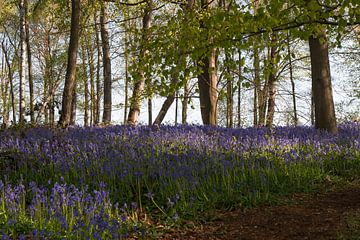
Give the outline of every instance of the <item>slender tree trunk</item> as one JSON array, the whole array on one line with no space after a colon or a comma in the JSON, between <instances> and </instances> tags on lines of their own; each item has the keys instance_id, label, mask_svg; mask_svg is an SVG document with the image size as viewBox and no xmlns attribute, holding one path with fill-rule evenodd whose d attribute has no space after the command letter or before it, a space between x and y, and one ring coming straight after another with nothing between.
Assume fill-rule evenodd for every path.
<instances>
[{"instance_id":1,"label":"slender tree trunk","mask_svg":"<svg viewBox=\"0 0 360 240\"><path fill-rule=\"evenodd\" d=\"M100 120L100 109L101 89L100 74L101 70L101 56L102 56L100 40L99 31L97 26L98 24L97 20L97 16L96 13L94 17L95 21L95 29L96 35L95 33L96 41L97 56L96 75L96 103L95 108L96 106L96 112L94 120L94 124L96 125L99 124Z\"/></svg>"},{"instance_id":2,"label":"slender tree trunk","mask_svg":"<svg viewBox=\"0 0 360 240\"><path fill-rule=\"evenodd\" d=\"M19 0L20 22L20 48L19 69L19 123L20 125L24 124L25 120L25 89L25 82L26 54L25 28L26 22L26 11L25 4L26 6L25 0Z\"/></svg>"},{"instance_id":3,"label":"slender tree trunk","mask_svg":"<svg viewBox=\"0 0 360 240\"><path fill-rule=\"evenodd\" d=\"M266 126L270 128L272 127L275 110L275 101L277 90L277 81L276 77L277 73L277 64L278 48L277 43L278 45L278 38L276 33L273 33L272 39L271 42L270 54L269 63L269 68L268 89L269 93L268 100L268 107L266 119Z\"/></svg>"},{"instance_id":4,"label":"slender tree trunk","mask_svg":"<svg viewBox=\"0 0 360 240\"><path fill-rule=\"evenodd\" d=\"M257 48L254 48L254 82L253 109L253 125L256 126L258 125L258 94L260 86L260 67L259 52Z\"/></svg>"},{"instance_id":5,"label":"slender tree trunk","mask_svg":"<svg viewBox=\"0 0 360 240\"><path fill-rule=\"evenodd\" d=\"M27 53L28 71L29 90L30 98L30 119L32 124L36 123L35 122L34 105L34 87L33 83L32 66L32 57L30 41L30 37L29 24L27 18L25 20L25 29L26 37L25 37ZM27 14L27 1L25 1L25 11Z\"/></svg>"},{"instance_id":6,"label":"slender tree trunk","mask_svg":"<svg viewBox=\"0 0 360 240\"><path fill-rule=\"evenodd\" d=\"M73 93L75 92L76 72L77 55L80 31L80 0L72 0L71 2L72 8L71 21L70 40L68 52L68 59L64 90L63 89L62 108L59 124L63 127L67 127L70 123L72 114Z\"/></svg>"},{"instance_id":7,"label":"slender tree trunk","mask_svg":"<svg viewBox=\"0 0 360 240\"><path fill-rule=\"evenodd\" d=\"M174 92L169 95L168 95L161 108L154 122L153 121L153 125L160 125L165 117L168 110L172 104L176 96L175 97L176 93ZM173 80L174 82L174 77Z\"/></svg>"},{"instance_id":8,"label":"slender tree trunk","mask_svg":"<svg viewBox=\"0 0 360 240\"><path fill-rule=\"evenodd\" d=\"M234 98L233 89L233 78L228 77L226 84L227 89L226 100L226 123L227 127L233 127L233 96ZM229 76L231 76L232 75L229 67L227 67L227 71ZM229 56L226 56L227 60L229 59Z\"/></svg>"},{"instance_id":9,"label":"slender tree trunk","mask_svg":"<svg viewBox=\"0 0 360 240\"><path fill-rule=\"evenodd\" d=\"M7 70L8 75L8 79L10 84L10 94L11 98L12 116L12 122L15 126L16 122L16 116L15 97L14 90L13 75L12 68L9 57L8 52L3 42L2 44L2 48L5 59L6 64L8 71Z\"/></svg>"},{"instance_id":10,"label":"slender tree trunk","mask_svg":"<svg viewBox=\"0 0 360 240\"><path fill-rule=\"evenodd\" d=\"M82 46L82 67L83 73L82 78L83 76L84 92L84 126L89 126L89 96L88 81L87 66L87 62L86 55L85 46Z\"/></svg>"},{"instance_id":11,"label":"slender tree trunk","mask_svg":"<svg viewBox=\"0 0 360 240\"><path fill-rule=\"evenodd\" d=\"M126 122L128 106L128 90L129 86L128 63L129 58L128 53L128 45L127 40L128 42L127 33L125 33L125 51L124 55L125 61L125 78L124 95L124 125Z\"/></svg>"},{"instance_id":12,"label":"slender tree trunk","mask_svg":"<svg viewBox=\"0 0 360 240\"><path fill-rule=\"evenodd\" d=\"M94 77L95 73L93 50L93 47L91 43L87 45L87 51L89 63L89 69L90 87L90 100L91 98L90 105L90 110L91 108L90 115L90 125L93 125L95 121L94 121L96 113L96 109L95 86L95 80L94 82L95 76Z\"/></svg>"},{"instance_id":13,"label":"slender tree trunk","mask_svg":"<svg viewBox=\"0 0 360 240\"><path fill-rule=\"evenodd\" d=\"M241 90L242 78L242 63L241 50L238 51L239 59L239 64L238 69L239 67L238 83L237 85L238 89L237 102L237 118L238 122L237 123L237 127L241 127L241 94L242 88Z\"/></svg>"},{"instance_id":14,"label":"slender tree trunk","mask_svg":"<svg viewBox=\"0 0 360 240\"><path fill-rule=\"evenodd\" d=\"M104 100L103 119L103 123L110 124L111 120L112 100L112 87L111 66L110 51L108 17L108 12L106 2L102 3L100 19L101 31L102 46L103 54L103 65L104 87Z\"/></svg>"},{"instance_id":15,"label":"slender tree trunk","mask_svg":"<svg viewBox=\"0 0 360 240\"><path fill-rule=\"evenodd\" d=\"M9 77L7 76L3 76L2 78L1 85L1 89L3 104L2 115L3 119L2 124L2 128L7 128L8 124L9 117L8 104L8 100L7 102L8 97L9 79ZM3 43L2 44L2 49L3 51L1 55L2 55L1 68L2 74L6 75L7 72L6 67L6 63L4 50Z\"/></svg>"},{"instance_id":16,"label":"slender tree trunk","mask_svg":"<svg viewBox=\"0 0 360 240\"><path fill-rule=\"evenodd\" d=\"M148 101L148 125L151 125L152 123L152 100L149 96Z\"/></svg>"},{"instance_id":17,"label":"slender tree trunk","mask_svg":"<svg viewBox=\"0 0 360 240\"><path fill-rule=\"evenodd\" d=\"M142 96L144 89L145 82L145 78L143 70L139 70L139 79L135 83L131 100L129 113L127 121L128 124L137 125L140 112ZM143 59L148 51L145 46L149 39L149 29L151 25L152 19L152 0L148 0L147 5L144 11L143 22L143 28L141 48L140 52L139 61L140 65L144 65Z\"/></svg>"},{"instance_id":18,"label":"slender tree trunk","mask_svg":"<svg viewBox=\"0 0 360 240\"><path fill-rule=\"evenodd\" d=\"M289 32L287 32L287 50L289 58L289 70L290 78L292 89L292 95L293 109L293 113L294 117L293 118L294 122L294 126L297 126L298 124L297 108L296 101L295 83L293 75L292 54L291 56L290 36Z\"/></svg>"},{"instance_id":19,"label":"slender tree trunk","mask_svg":"<svg viewBox=\"0 0 360 240\"><path fill-rule=\"evenodd\" d=\"M328 52L328 44L325 31L326 30L322 29L309 38L310 55L311 61L312 84L313 94L315 106L315 128L325 130L335 134L337 132L337 128L334 104L333 99L332 88L329 59Z\"/></svg>"}]
</instances>

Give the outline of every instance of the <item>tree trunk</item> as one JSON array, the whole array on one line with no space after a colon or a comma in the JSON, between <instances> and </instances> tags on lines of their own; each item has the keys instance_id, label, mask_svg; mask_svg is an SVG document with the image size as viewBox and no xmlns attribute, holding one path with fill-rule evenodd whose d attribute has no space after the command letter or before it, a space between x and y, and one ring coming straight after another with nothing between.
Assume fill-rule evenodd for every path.
<instances>
[{"instance_id":1,"label":"tree trunk","mask_svg":"<svg viewBox=\"0 0 360 240\"><path fill-rule=\"evenodd\" d=\"M94 82L95 76L94 58L93 53L94 55L92 43L89 43L87 46L87 50L89 65L89 69L90 89L90 125L93 125L95 121L94 121L96 113L96 109L95 86L95 80Z\"/></svg>"},{"instance_id":2,"label":"tree trunk","mask_svg":"<svg viewBox=\"0 0 360 240\"><path fill-rule=\"evenodd\" d=\"M237 87L238 87L237 104L237 118L238 122L237 123L237 127L241 127L241 96L242 72L242 63L241 50L238 51L239 57L239 64L238 68L239 68L238 78L238 82Z\"/></svg>"},{"instance_id":3,"label":"tree trunk","mask_svg":"<svg viewBox=\"0 0 360 240\"><path fill-rule=\"evenodd\" d=\"M313 35L309 39L310 54L311 62L312 84L313 94L315 106L315 128L325 130L335 134L337 131L336 119L333 99L332 88L329 59L328 52L328 45L325 31L326 30L322 29Z\"/></svg>"},{"instance_id":4,"label":"tree trunk","mask_svg":"<svg viewBox=\"0 0 360 240\"><path fill-rule=\"evenodd\" d=\"M253 109L253 125L256 126L258 125L258 94L260 86L260 66L259 53L257 48L254 48L254 82Z\"/></svg>"},{"instance_id":5,"label":"tree trunk","mask_svg":"<svg viewBox=\"0 0 360 240\"><path fill-rule=\"evenodd\" d=\"M100 120L100 109L101 89L100 74L101 70L101 54L102 56L101 48L99 32L97 25L98 25L97 17L96 12L94 16L95 22L95 29L96 35L95 33L96 41L97 58L96 73L96 103L95 107L96 109L96 113L94 119L94 123L95 125L99 124Z\"/></svg>"},{"instance_id":6,"label":"tree trunk","mask_svg":"<svg viewBox=\"0 0 360 240\"><path fill-rule=\"evenodd\" d=\"M67 127L70 124L72 113L73 94L75 90L76 75L76 71L77 55L79 39L80 23L80 0L72 0L71 3L72 7L71 22L70 37L70 41L68 51L68 59L64 90L63 89L62 108L59 124L63 127Z\"/></svg>"},{"instance_id":7,"label":"tree trunk","mask_svg":"<svg viewBox=\"0 0 360 240\"><path fill-rule=\"evenodd\" d=\"M182 124L187 124L187 113L189 97L190 93L189 94L189 90L190 92L188 80L187 78L184 84L184 94L182 102Z\"/></svg>"},{"instance_id":8,"label":"tree trunk","mask_svg":"<svg viewBox=\"0 0 360 240\"><path fill-rule=\"evenodd\" d=\"M275 99L277 91L277 77L276 79L277 71L277 64L278 48L277 43L278 45L278 38L276 33L273 33L273 35L271 41L270 55L269 62L269 71L268 86L268 90L269 94L268 98L266 122L266 126L270 128L272 127L275 110Z\"/></svg>"},{"instance_id":9,"label":"tree trunk","mask_svg":"<svg viewBox=\"0 0 360 240\"><path fill-rule=\"evenodd\" d=\"M77 95L76 88L76 84L75 82L75 87L73 88L72 101L71 106L71 110L70 125L75 125L76 123L76 117L77 113L76 115L77 105Z\"/></svg>"},{"instance_id":10,"label":"tree trunk","mask_svg":"<svg viewBox=\"0 0 360 240\"><path fill-rule=\"evenodd\" d=\"M168 110L171 106L175 98L176 93L174 92L169 95L168 95L161 108L154 122L153 121L153 125L160 125L165 117Z\"/></svg>"},{"instance_id":11,"label":"tree trunk","mask_svg":"<svg viewBox=\"0 0 360 240\"><path fill-rule=\"evenodd\" d=\"M8 53L8 51L5 46L3 42L2 44L2 48L5 59L6 64L8 71L8 78L10 85L11 106L12 108L12 123L15 124L16 124L16 117L15 98L14 89L13 76L12 67L10 61Z\"/></svg>"},{"instance_id":12,"label":"tree trunk","mask_svg":"<svg viewBox=\"0 0 360 240\"><path fill-rule=\"evenodd\" d=\"M112 84L111 67L110 50L108 22L108 12L107 7L105 1L101 7L100 23L101 27L102 51L103 49L103 66L104 88L104 96L103 123L110 124L111 120L112 100Z\"/></svg>"},{"instance_id":13,"label":"tree trunk","mask_svg":"<svg viewBox=\"0 0 360 240\"><path fill-rule=\"evenodd\" d=\"M25 20L25 31L26 35L25 37L27 53L28 71L29 90L30 98L30 120L33 125L35 123L34 104L34 87L33 83L32 66L32 57L30 41L30 37L29 24L27 18ZM25 13L27 13L27 1L25 1Z\"/></svg>"},{"instance_id":14,"label":"tree trunk","mask_svg":"<svg viewBox=\"0 0 360 240\"><path fill-rule=\"evenodd\" d=\"M233 94L233 78L228 77L226 84L227 89L226 100L226 124L229 128L233 127ZM232 75L229 67L227 67L227 71L229 76L231 76ZM228 61L229 56L226 56L226 57Z\"/></svg>"},{"instance_id":15,"label":"tree trunk","mask_svg":"<svg viewBox=\"0 0 360 240\"><path fill-rule=\"evenodd\" d=\"M198 76L198 83L200 98L200 102L201 112L203 124L208 125L217 125L217 98L218 100L217 91L217 66L216 62L217 60L216 51L214 48L211 52L210 56L207 56L200 60L199 65L202 71Z\"/></svg>"},{"instance_id":16,"label":"tree trunk","mask_svg":"<svg viewBox=\"0 0 360 240\"><path fill-rule=\"evenodd\" d=\"M20 47L19 68L19 124L21 125L25 123L25 95L24 97L25 91L25 78L26 58L26 43L25 39L26 35L25 31L26 19L26 11L25 4L26 6L25 0L19 0L20 22Z\"/></svg>"},{"instance_id":17,"label":"tree trunk","mask_svg":"<svg viewBox=\"0 0 360 240\"><path fill-rule=\"evenodd\" d=\"M82 46L82 65L83 73L82 78L83 76L84 92L84 126L89 126L89 97L88 80L87 67L87 63L90 65L89 61L88 63L86 57L86 53L85 46Z\"/></svg>"},{"instance_id":18,"label":"tree trunk","mask_svg":"<svg viewBox=\"0 0 360 240\"><path fill-rule=\"evenodd\" d=\"M2 117L3 117L2 122L2 128L7 128L8 124L9 117L8 104L8 97L9 79L10 81L9 77L3 76L1 80L1 93L3 102ZM1 68L2 73L6 75L6 62L4 50L5 48L3 45L5 43L2 43L2 52L4 52L0 55L2 55Z\"/></svg>"},{"instance_id":19,"label":"tree trunk","mask_svg":"<svg viewBox=\"0 0 360 240\"><path fill-rule=\"evenodd\" d=\"M139 69L139 79L135 83L131 100L129 113L127 121L128 124L137 125L140 112L142 96L144 90L145 80L144 71ZM143 28L141 48L140 52L139 61L140 66L144 64L143 59L148 51L145 46L149 39L149 29L151 25L152 19L152 0L148 0L147 5L144 11L143 21Z\"/></svg>"},{"instance_id":20,"label":"tree trunk","mask_svg":"<svg viewBox=\"0 0 360 240\"><path fill-rule=\"evenodd\" d=\"M125 78L124 95L124 125L126 122L128 106L128 89L129 87L128 64L129 57L128 52L128 45L127 40L128 42L127 34L125 31L125 50L124 54L125 62Z\"/></svg>"},{"instance_id":21,"label":"tree trunk","mask_svg":"<svg viewBox=\"0 0 360 240\"><path fill-rule=\"evenodd\" d=\"M296 101L295 83L293 75L292 54L291 56L291 54L290 35L288 31L287 34L287 49L289 60L289 70L290 78L292 89L292 96L293 108L293 112L294 126L297 126L298 124L297 108Z\"/></svg>"}]
</instances>

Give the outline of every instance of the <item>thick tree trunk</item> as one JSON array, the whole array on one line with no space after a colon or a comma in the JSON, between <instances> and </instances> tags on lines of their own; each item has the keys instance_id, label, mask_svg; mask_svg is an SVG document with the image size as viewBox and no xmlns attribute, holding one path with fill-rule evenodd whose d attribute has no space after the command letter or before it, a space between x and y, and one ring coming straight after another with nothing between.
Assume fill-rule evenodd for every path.
<instances>
[{"instance_id":1,"label":"thick tree trunk","mask_svg":"<svg viewBox=\"0 0 360 240\"><path fill-rule=\"evenodd\" d=\"M190 92L188 80L186 80L184 84L184 94L182 102L182 124L187 124L187 114L188 104Z\"/></svg>"},{"instance_id":2,"label":"thick tree trunk","mask_svg":"<svg viewBox=\"0 0 360 240\"><path fill-rule=\"evenodd\" d=\"M20 47L19 68L19 123L20 125L24 124L25 120L25 78L26 58L26 43L25 39L26 35L25 31L26 19L26 11L25 4L26 6L25 0L19 0L20 22Z\"/></svg>"},{"instance_id":3,"label":"thick tree trunk","mask_svg":"<svg viewBox=\"0 0 360 240\"><path fill-rule=\"evenodd\" d=\"M76 119L77 111L76 113L77 107L77 98L76 85L73 89L72 100L71 106L71 110L70 125L75 125L76 123Z\"/></svg>"},{"instance_id":4,"label":"thick tree trunk","mask_svg":"<svg viewBox=\"0 0 360 240\"><path fill-rule=\"evenodd\" d=\"M202 71L198 76L198 83L200 98L200 102L201 112L203 124L208 125L217 125L217 102L218 98L217 91L217 63L216 49L212 49L210 55L211 56L207 56L200 60L198 64Z\"/></svg>"},{"instance_id":5,"label":"thick tree trunk","mask_svg":"<svg viewBox=\"0 0 360 240\"><path fill-rule=\"evenodd\" d=\"M267 127L271 128L273 124L273 120L275 112L275 101L277 90L277 77L276 79L277 71L277 64L278 48L277 44L278 40L277 35L275 32L272 37L271 43L269 63L269 68L268 89L268 93L269 91L267 108L266 125Z\"/></svg>"},{"instance_id":6,"label":"thick tree trunk","mask_svg":"<svg viewBox=\"0 0 360 240\"><path fill-rule=\"evenodd\" d=\"M129 113L127 121L128 124L137 125L140 112L142 97L144 89L145 82L145 78L143 70L139 70L139 79L135 83L132 96L131 98L130 107ZM140 52L139 61L139 65L143 65L143 58L145 57L147 50L145 45L149 39L149 32L148 32L152 22L152 0L148 0L147 5L144 11L143 22L143 28L141 48Z\"/></svg>"},{"instance_id":7,"label":"thick tree trunk","mask_svg":"<svg viewBox=\"0 0 360 240\"><path fill-rule=\"evenodd\" d=\"M102 5L101 10L100 20L101 30L102 48L103 52L103 65L104 87L104 100L103 119L103 123L108 124L111 122L112 99L112 84L111 67L110 50L108 18L108 12L107 7L105 1Z\"/></svg>"},{"instance_id":8,"label":"thick tree trunk","mask_svg":"<svg viewBox=\"0 0 360 240\"><path fill-rule=\"evenodd\" d=\"M312 83L312 87L315 106L315 128L324 130L328 131L332 133L337 133L337 128L335 112L333 99L332 88L329 59L328 52L328 45L325 30L323 29L309 38L309 42L311 62Z\"/></svg>"},{"instance_id":9,"label":"thick tree trunk","mask_svg":"<svg viewBox=\"0 0 360 240\"><path fill-rule=\"evenodd\" d=\"M79 39L80 23L80 0L72 0L71 2L72 6L71 23L70 37L70 41L68 51L68 59L64 90L63 89L62 108L59 124L63 127L67 127L70 123L72 114L72 110L73 94L75 90L76 75L76 71L77 55Z\"/></svg>"},{"instance_id":10,"label":"thick tree trunk","mask_svg":"<svg viewBox=\"0 0 360 240\"><path fill-rule=\"evenodd\" d=\"M36 123L35 122L34 105L34 87L33 83L32 66L32 57L30 41L30 37L29 24L27 18L25 20L25 29L26 37L25 37L27 53L28 71L29 90L30 98L30 119L32 124ZM27 1L25 1L25 11L27 14Z\"/></svg>"}]
</instances>

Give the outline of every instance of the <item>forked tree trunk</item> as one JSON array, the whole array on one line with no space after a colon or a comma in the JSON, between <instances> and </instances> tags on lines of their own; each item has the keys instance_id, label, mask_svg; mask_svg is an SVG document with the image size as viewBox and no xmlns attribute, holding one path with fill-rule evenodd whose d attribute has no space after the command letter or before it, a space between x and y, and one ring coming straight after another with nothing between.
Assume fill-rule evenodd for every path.
<instances>
[{"instance_id":1,"label":"forked tree trunk","mask_svg":"<svg viewBox=\"0 0 360 240\"><path fill-rule=\"evenodd\" d=\"M130 102L130 108L127 123L133 125L137 125L139 120L140 111L144 88L145 82L144 70L139 70L139 79L135 83L132 96ZM147 52L146 44L149 39L149 31L152 21L152 0L148 0L147 5L144 11L143 19L142 20L143 24L142 28L143 28L141 44L140 48L139 65L144 65L144 58Z\"/></svg>"},{"instance_id":2,"label":"forked tree trunk","mask_svg":"<svg viewBox=\"0 0 360 240\"><path fill-rule=\"evenodd\" d=\"M13 124L16 124L16 116L15 99L14 88L13 77L13 73L12 68L9 57L8 52L8 50L4 43L2 43L2 48L6 64L7 68L8 80L9 80L10 88L11 104L12 110L12 120Z\"/></svg>"},{"instance_id":3,"label":"forked tree trunk","mask_svg":"<svg viewBox=\"0 0 360 240\"><path fill-rule=\"evenodd\" d=\"M315 128L325 130L332 133L337 133L337 128L334 104L333 99L332 88L329 59L328 52L328 44L326 36L325 29L322 29L316 33L309 38L309 42L311 63L312 86L315 108Z\"/></svg>"},{"instance_id":4,"label":"forked tree trunk","mask_svg":"<svg viewBox=\"0 0 360 240\"><path fill-rule=\"evenodd\" d=\"M63 127L67 127L70 123L72 114L73 93L75 92L76 74L77 55L79 39L80 23L80 0L72 0L71 3L72 7L71 22L70 37L70 41L68 51L68 59L64 90L63 89L62 108L59 124Z\"/></svg>"},{"instance_id":5,"label":"forked tree trunk","mask_svg":"<svg viewBox=\"0 0 360 240\"><path fill-rule=\"evenodd\" d=\"M111 122L112 99L112 86L111 67L110 50L109 33L108 12L106 2L102 3L100 19L101 31L102 46L103 54L103 65L104 87L104 100L103 119L103 123L108 124Z\"/></svg>"}]
</instances>

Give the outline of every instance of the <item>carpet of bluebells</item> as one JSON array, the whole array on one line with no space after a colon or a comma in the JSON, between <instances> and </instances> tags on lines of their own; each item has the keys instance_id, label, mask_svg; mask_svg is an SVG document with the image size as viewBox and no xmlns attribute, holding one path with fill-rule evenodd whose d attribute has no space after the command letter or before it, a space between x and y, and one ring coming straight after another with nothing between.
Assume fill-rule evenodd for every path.
<instances>
[{"instance_id":1,"label":"carpet of bluebells","mask_svg":"<svg viewBox=\"0 0 360 240\"><path fill-rule=\"evenodd\" d=\"M278 127L273 129L261 128L234 129L199 126L162 126L158 128L142 126L136 127L122 126L58 129L41 128L9 129L0 132L0 234L3 239L126 239L131 237L146 238L152 226L166 223L169 227L185 218L189 218L209 209L255 205L268 200L277 194L285 194L297 191L307 191L330 177L360 177L360 125L355 123L347 123L339 126L339 135L334 135L316 130L310 127Z\"/></svg>"}]
</instances>

